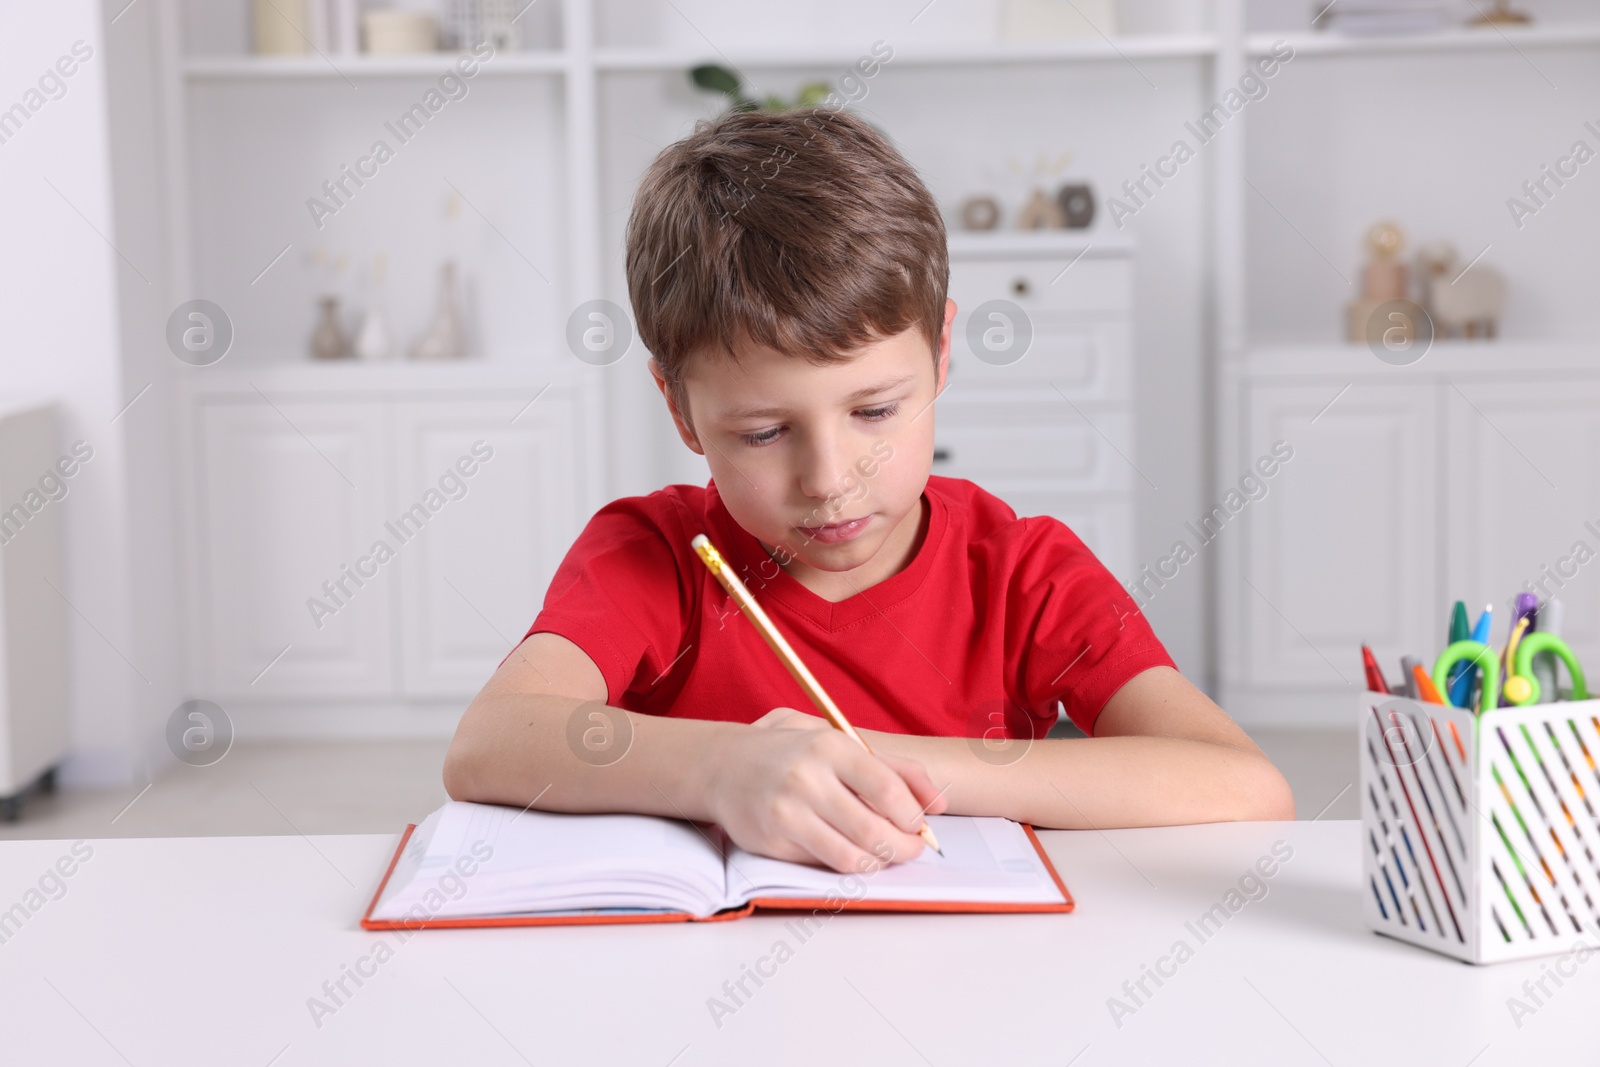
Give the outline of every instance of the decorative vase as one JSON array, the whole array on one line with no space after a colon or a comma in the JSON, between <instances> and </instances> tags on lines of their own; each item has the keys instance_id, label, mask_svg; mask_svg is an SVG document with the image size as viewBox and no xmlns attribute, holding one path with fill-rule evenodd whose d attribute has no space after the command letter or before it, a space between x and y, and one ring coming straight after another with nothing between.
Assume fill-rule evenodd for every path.
<instances>
[{"instance_id":1,"label":"decorative vase","mask_svg":"<svg viewBox=\"0 0 1600 1067\"><path fill-rule=\"evenodd\" d=\"M306 0L253 0L252 9L255 53L262 55L288 55L309 53L311 49L312 23Z\"/></svg>"},{"instance_id":2,"label":"decorative vase","mask_svg":"<svg viewBox=\"0 0 1600 1067\"><path fill-rule=\"evenodd\" d=\"M455 263L447 260L442 266L438 309L432 324L413 349L411 355L412 360L452 360L464 357L464 331L455 296Z\"/></svg>"},{"instance_id":3,"label":"decorative vase","mask_svg":"<svg viewBox=\"0 0 1600 1067\"><path fill-rule=\"evenodd\" d=\"M1096 202L1091 187L1085 183L1069 183L1061 186L1056 193L1056 201L1061 211L1065 227L1071 229L1084 229L1092 224L1096 209Z\"/></svg>"},{"instance_id":4,"label":"decorative vase","mask_svg":"<svg viewBox=\"0 0 1600 1067\"><path fill-rule=\"evenodd\" d=\"M383 289L386 267L386 257L380 253L375 259L372 276L372 288L369 304L355 341L355 353L358 358L367 361L381 361L389 359L393 350L392 333L383 306Z\"/></svg>"},{"instance_id":5,"label":"decorative vase","mask_svg":"<svg viewBox=\"0 0 1600 1067\"><path fill-rule=\"evenodd\" d=\"M311 339L312 358L319 360L334 360L350 356L349 342L338 321L338 298L333 296L320 297L321 312Z\"/></svg>"},{"instance_id":6,"label":"decorative vase","mask_svg":"<svg viewBox=\"0 0 1600 1067\"><path fill-rule=\"evenodd\" d=\"M1035 188L1016 219L1016 228L1022 230L1059 229L1065 227L1066 220L1061 207L1044 190Z\"/></svg>"}]
</instances>

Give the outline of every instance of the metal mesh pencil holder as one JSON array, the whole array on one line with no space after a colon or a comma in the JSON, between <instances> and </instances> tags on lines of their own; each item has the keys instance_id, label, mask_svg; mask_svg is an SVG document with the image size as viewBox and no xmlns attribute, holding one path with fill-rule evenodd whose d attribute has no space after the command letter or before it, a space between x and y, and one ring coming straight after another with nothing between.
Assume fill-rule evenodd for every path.
<instances>
[{"instance_id":1,"label":"metal mesh pencil holder","mask_svg":"<svg viewBox=\"0 0 1600 1067\"><path fill-rule=\"evenodd\" d=\"M1486 709L1481 712L1366 691L1361 697L1359 743L1363 872L1361 895L1364 919L1373 930L1474 964L1566 953L1581 944L1593 947L1600 933L1600 699Z\"/></svg>"}]
</instances>

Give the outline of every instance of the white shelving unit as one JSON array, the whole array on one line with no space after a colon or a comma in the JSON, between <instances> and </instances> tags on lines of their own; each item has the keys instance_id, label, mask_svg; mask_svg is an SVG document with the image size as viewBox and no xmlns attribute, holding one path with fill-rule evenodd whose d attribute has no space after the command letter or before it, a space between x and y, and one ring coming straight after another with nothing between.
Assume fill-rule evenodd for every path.
<instances>
[{"instance_id":1,"label":"white shelving unit","mask_svg":"<svg viewBox=\"0 0 1600 1067\"><path fill-rule=\"evenodd\" d=\"M474 366L439 370L439 378L471 393L561 383L588 471L577 511L670 481L704 481L703 462L680 448L635 350L615 367L584 367L564 350L567 310L596 297L627 305L620 259L623 226L638 173L654 154L720 105L689 87L686 70L703 61L733 66L761 90L789 93L804 80L835 80L879 39L895 49L858 106L895 137L949 211L972 192L999 192L1013 211L1030 184L1089 179L1102 203L1086 242L1110 252L1140 245L1135 275L1137 556L1151 560L1239 474L1230 429L1238 373L1293 375L1337 346L1337 310L1360 259L1359 234L1374 219L1394 214L1420 237L1441 236L1503 159L1477 165L1467 139L1469 124L1592 97L1548 87L1591 87L1600 22L1576 0L1522 0L1539 20L1533 27L1380 39L1305 32L1306 6L1297 2L1125 0L1124 34L1022 45L954 35L944 40L862 5L843 5L829 45L794 41L723 49L648 35L691 4L634 0L560 0L525 51L496 55L420 137L405 166L360 192L324 232L311 228L301 205L274 202L268 188L297 188L309 197L453 64L455 56L247 56L244 9L198 0L161 0L171 139L168 217L181 288L238 308L242 338L226 369L187 375L193 385L340 396L365 383L380 392L427 390L434 369L397 365L310 367L303 354L319 286L306 258L316 245L363 263L378 249L390 252L389 305L407 336L432 312L435 263L449 253L461 260L477 329ZM1110 222L1107 201L1231 89L1280 40L1296 56L1123 231ZM1164 593L1149 611L1182 666L1230 691L1226 651L1234 642L1219 583L1237 579L1224 572ZM1570 230L1499 244L1519 293L1547 286L1552 302L1506 324L1514 337L1538 320L1579 351L1600 328L1576 281L1538 272L1540 252L1574 239ZM1495 134L1526 148L1528 173L1564 145L1535 120ZM954 233L952 250L1024 251L1028 235ZM1064 153L1072 160L1060 177L1033 178L1027 164ZM452 186L467 200L454 221L443 219ZM1491 241L1455 235L1467 257ZM339 284L357 302L363 289L347 275ZM402 210L415 210L415 226L392 225Z\"/></svg>"},{"instance_id":2,"label":"white shelving unit","mask_svg":"<svg viewBox=\"0 0 1600 1067\"><path fill-rule=\"evenodd\" d=\"M1600 495L1600 475L1558 442L1587 440L1600 367L1600 314L1572 266L1586 260L1580 242L1600 225L1600 190L1567 189L1538 226L1515 227L1504 203L1580 137L1596 144L1575 101L1600 91L1600 22L1586 5L1528 0L1535 24L1386 38L1247 29L1233 41L1244 63L1284 41L1296 57L1237 119L1242 135L1228 144L1219 214L1234 228L1220 236L1214 492L1218 501L1273 441L1286 440L1297 452L1261 501L1251 503L1219 543L1214 595L1216 696L1241 722L1348 728L1362 682L1356 647L1369 642L1393 676L1401 654L1430 657L1441 649L1450 601L1501 603L1574 541ZM1359 293L1363 230L1380 219L1395 219L1408 236L1407 258L1421 241L1451 240L1465 263L1477 256L1508 276L1511 300L1496 341L1439 341L1413 366L1387 366L1363 345L1343 343L1342 310ZM1600 654L1600 615L1584 595L1569 611L1567 635L1583 657Z\"/></svg>"}]
</instances>

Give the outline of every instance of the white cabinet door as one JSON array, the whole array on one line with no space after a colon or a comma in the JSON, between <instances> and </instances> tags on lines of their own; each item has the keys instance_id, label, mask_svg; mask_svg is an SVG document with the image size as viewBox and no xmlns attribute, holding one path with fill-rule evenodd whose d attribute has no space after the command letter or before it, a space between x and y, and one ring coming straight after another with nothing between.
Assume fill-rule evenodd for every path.
<instances>
[{"instance_id":1,"label":"white cabinet door","mask_svg":"<svg viewBox=\"0 0 1600 1067\"><path fill-rule=\"evenodd\" d=\"M584 458L576 451L575 402L569 394L553 387L529 408L525 398L431 402L399 400L395 403L398 485L394 523L407 537L398 559L402 580L400 679L405 697L470 699L524 634L538 612L554 570L582 526L578 500Z\"/></svg>"},{"instance_id":2,"label":"white cabinet door","mask_svg":"<svg viewBox=\"0 0 1600 1067\"><path fill-rule=\"evenodd\" d=\"M1281 440L1294 454L1265 485L1267 495L1246 504L1214 533L1215 539L1236 538L1220 591L1223 615L1242 635L1230 673L1239 684L1334 689L1364 686L1358 645L1370 643L1393 675L1400 655L1431 656L1443 635L1437 577L1440 565L1438 530L1437 386L1356 384L1336 400L1342 382L1321 385L1248 384L1236 452L1223 470L1219 494L1234 486Z\"/></svg>"},{"instance_id":3,"label":"white cabinet door","mask_svg":"<svg viewBox=\"0 0 1600 1067\"><path fill-rule=\"evenodd\" d=\"M374 401L302 402L215 398L198 403L197 451L200 605L197 645L199 673L207 695L219 698L382 696L393 692L390 617L393 576L379 568L367 579L356 573L373 542L382 537L387 486L384 408Z\"/></svg>"},{"instance_id":4,"label":"white cabinet door","mask_svg":"<svg viewBox=\"0 0 1600 1067\"><path fill-rule=\"evenodd\" d=\"M1487 602L1495 605L1494 641L1503 643L1513 595L1529 586L1542 597L1553 594L1565 601L1565 635L1586 667L1600 662L1600 444L1600 382L1564 381L1557 383L1502 382L1446 386L1448 519L1444 603L1463 598L1474 620Z\"/></svg>"}]
</instances>

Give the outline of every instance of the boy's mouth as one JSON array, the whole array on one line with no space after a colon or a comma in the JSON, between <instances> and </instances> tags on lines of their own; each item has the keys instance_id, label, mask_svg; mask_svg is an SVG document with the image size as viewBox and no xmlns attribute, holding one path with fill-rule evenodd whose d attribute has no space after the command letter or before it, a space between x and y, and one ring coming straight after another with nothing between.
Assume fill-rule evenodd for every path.
<instances>
[{"instance_id":1,"label":"boy's mouth","mask_svg":"<svg viewBox=\"0 0 1600 1067\"><path fill-rule=\"evenodd\" d=\"M842 522L816 526L799 526L795 528L804 534L808 539L829 544L846 542L859 536L867 527L873 515L868 515L863 517Z\"/></svg>"}]
</instances>

